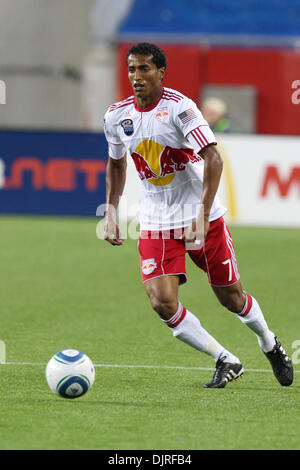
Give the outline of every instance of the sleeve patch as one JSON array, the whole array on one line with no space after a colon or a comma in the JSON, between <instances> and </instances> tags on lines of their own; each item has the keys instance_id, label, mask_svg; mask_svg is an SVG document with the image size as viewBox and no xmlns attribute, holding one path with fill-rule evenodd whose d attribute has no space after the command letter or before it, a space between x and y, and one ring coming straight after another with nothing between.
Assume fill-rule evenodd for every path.
<instances>
[{"instance_id":1,"label":"sleeve patch","mask_svg":"<svg viewBox=\"0 0 300 470\"><path fill-rule=\"evenodd\" d=\"M194 119L198 117L194 110L191 108L188 109L178 115L178 117L182 123L183 124L185 124Z\"/></svg>"}]
</instances>

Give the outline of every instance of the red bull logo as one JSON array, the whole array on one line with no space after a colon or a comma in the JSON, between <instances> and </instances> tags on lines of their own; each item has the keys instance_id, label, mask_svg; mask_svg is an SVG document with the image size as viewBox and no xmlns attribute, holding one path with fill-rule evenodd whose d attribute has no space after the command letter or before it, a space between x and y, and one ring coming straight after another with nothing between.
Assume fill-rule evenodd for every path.
<instances>
[{"instance_id":1,"label":"red bull logo","mask_svg":"<svg viewBox=\"0 0 300 470\"><path fill-rule=\"evenodd\" d=\"M147 259L142 261L142 270L143 274L148 275L152 273L157 267L157 265L154 258L150 258L152 259Z\"/></svg>"},{"instance_id":2,"label":"red bull logo","mask_svg":"<svg viewBox=\"0 0 300 470\"><path fill-rule=\"evenodd\" d=\"M168 113L167 108L159 108L155 116L160 120L164 120L168 115Z\"/></svg>"},{"instance_id":3,"label":"red bull logo","mask_svg":"<svg viewBox=\"0 0 300 470\"><path fill-rule=\"evenodd\" d=\"M195 155L192 149L178 149L167 146L165 147L158 143L151 140L145 140L136 147L136 151L132 153L132 157L141 180L147 179L151 184L159 186L167 185L174 179L176 172L185 170L186 166L189 162L194 163L200 161L202 157Z\"/></svg>"}]
</instances>

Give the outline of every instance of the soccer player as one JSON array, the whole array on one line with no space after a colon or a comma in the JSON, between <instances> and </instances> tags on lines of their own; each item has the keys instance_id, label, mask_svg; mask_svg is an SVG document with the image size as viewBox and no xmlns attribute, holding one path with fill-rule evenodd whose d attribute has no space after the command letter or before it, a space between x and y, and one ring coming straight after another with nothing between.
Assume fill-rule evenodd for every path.
<instances>
[{"instance_id":1,"label":"soccer player","mask_svg":"<svg viewBox=\"0 0 300 470\"><path fill-rule=\"evenodd\" d=\"M107 207L104 238L112 245L120 246L123 242L115 215L124 187L126 176L126 151L131 154L141 182L141 194L139 214L141 232L139 242L142 279L152 306L162 320L171 330L174 336L194 348L211 356L217 365L211 381L205 384L205 388L223 388L229 382L240 377L244 370L239 358L219 343L202 325L197 316L186 308L178 299L179 285L186 281L185 256L187 252L196 265L207 273L208 280L217 298L223 306L236 315L257 337L259 345L271 364L275 376L281 385L290 386L293 380L293 367L291 361L267 323L256 299L244 290L241 283L232 239L223 217L226 211L220 202L217 193L222 171L222 162L214 135L194 102L179 92L162 86L166 68L165 53L154 44L141 43L132 47L127 54L128 75L134 94L126 99L110 106L105 115L105 133L109 148L109 158L106 175L107 197ZM202 213L204 242L200 246L197 223Z\"/></svg>"}]
</instances>

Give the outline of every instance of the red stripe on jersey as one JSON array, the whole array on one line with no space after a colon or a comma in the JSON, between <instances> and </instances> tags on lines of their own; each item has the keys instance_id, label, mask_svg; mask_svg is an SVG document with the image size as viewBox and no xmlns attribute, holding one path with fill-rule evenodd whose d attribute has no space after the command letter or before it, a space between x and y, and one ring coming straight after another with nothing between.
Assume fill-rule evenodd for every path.
<instances>
[{"instance_id":1,"label":"red stripe on jersey","mask_svg":"<svg viewBox=\"0 0 300 470\"><path fill-rule=\"evenodd\" d=\"M209 142L202 131L201 131L200 127L199 127L190 132L190 133L195 139L201 147L202 148L208 145L213 142ZM200 143L201 141L201 145Z\"/></svg>"},{"instance_id":2,"label":"red stripe on jersey","mask_svg":"<svg viewBox=\"0 0 300 470\"><path fill-rule=\"evenodd\" d=\"M205 143L201 135L197 131L197 129L196 129L190 133L192 134L192 135L200 146L202 150L202 148L205 146Z\"/></svg>"},{"instance_id":3,"label":"red stripe on jersey","mask_svg":"<svg viewBox=\"0 0 300 470\"><path fill-rule=\"evenodd\" d=\"M205 138L203 134L199 129L198 127L195 131L199 137L202 142L203 142L203 143L205 147L208 143L207 139Z\"/></svg>"},{"instance_id":4,"label":"red stripe on jersey","mask_svg":"<svg viewBox=\"0 0 300 470\"><path fill-rule=\"evenodd\" d=\"M182 98L175 95L163 93L162 98L165 99L170 99L174 101L179 102Z\"/></svg>"},{"instance_id":5,"label":"red stripe on jersey","mask_svg":"<svg viewBox=\"0 0 300 470\"><path fill-rule=\"evenodd\" d=\"M201 127L197 128L198 132L200 133L203 138L203 139L207 145L209 143L207 139L201 130L200 128Z\"/></svg>"},{"instance_id":6,"label":"red stripe on jersey","mask_svg":"<svg viewBox=\"0 0 300 470\"><path fill-rule=\"evenodd\" d=\"M174 97L180 99L178 100L182 100L183 98L183 96L177 95L177 94L170 91L168 91L164 90L163 94L165 95L174 96Z\"/></svg>"},{"instance_id":7,"label":"red stripe on jersey","mask_svg":"<svg viewBox=\"0 0 300 470\"><path fill-rule=\"evenodd\" d=\"M129 97L128 98L117 103L112 104L109 108L109 110L112 110L117 108L123 105L123 104L127 104L129 101L130 103L134 100L134 96L133 95Z\"/></svg>"},{"instance_id":8,"label":"red stripe on jersey","mask_svg":"<svg viewBox=\"0 0 300 470\"><path fill-rule=\"evenodd\" d=\"M164 90L164 94L169 94L167 95L173 96L179 99L183 99L183 96L181 96L178 94L174 92L169 91L165 89Z\"/></svg>"},{"instance_id":9,"label":"red stripe on jersey","mask_svg":"<svg viewBox=\"0 0 300 470\"><path fill-rule=\"evenodd\" d=\"M116 103L114 103L111 105L112 107L117 106L124 103L128 101L130 101L134 99L134 95L132 95L127 98Z\"/></svg>"},{"instance_id":10,"label":"red stripe on jersey","mask_svg":"<svg viewBox=\"0 0 300 470\"><path fill-rule=\"evenodd\" d=\"M190 134L192 135L192 136L196 141L201 148L202 148L203 144L202 143L198 137L194 132L193 130Z\"/></svg>"},{"instance_id":11,"label":"red stripe on jersey","mask_svg":"<svg viewBox=\"0 0 300 470\"><path fill-rule=\"evenodd\" d=\"M176 102L177 103L180 101L176 99L171 97L170 98L164 97L162 97L163 100L172 101Z\"/></svg>"},{"instance_id":12,"label":"red stripe on jersey","mask_svg":"<svg viewBox=\"0 0 300 470\"><path fill-rule=\"evenodd\" d=\"M119 103L114 104L109 107L111 108L116 108L125 104L130 103L134 101L134 98L130 98L132 99L125 100Z\"/></svg>"},{"instance_id":13,"label":"red stripe on jersey","mask_svg":"<svg viewBox=\"0 0 300 470\"><path fill-rule=\"evenodd\" d=\"M110 112L115 110L129 105L134 104L134 100L133 100L131 101L130 101L121 105L117 106L113 108L109 108L108 112L109 111Z\"/></svg>"}]
</instances>

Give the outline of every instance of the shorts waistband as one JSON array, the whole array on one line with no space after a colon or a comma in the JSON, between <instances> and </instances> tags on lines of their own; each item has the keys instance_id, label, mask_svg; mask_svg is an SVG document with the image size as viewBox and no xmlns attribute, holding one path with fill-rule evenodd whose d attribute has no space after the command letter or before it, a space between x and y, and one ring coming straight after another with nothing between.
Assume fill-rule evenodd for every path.
<instances>
[{"instance_id":1,"label":"shorts waistband","mask_svg":"<svg viewBox=\"0 0 300 470\"><path fill-rule=\"evenodd\" d=\"M175 229L161 230L141 230L140 234L140 238L146 239L151 238L149 239L170 238L180 238L183 232L186 227L182 227L182 228ZM223 221L223 217L222 216L210 222L210 227L218 223Z\"/></svg>"}]
</instances>

